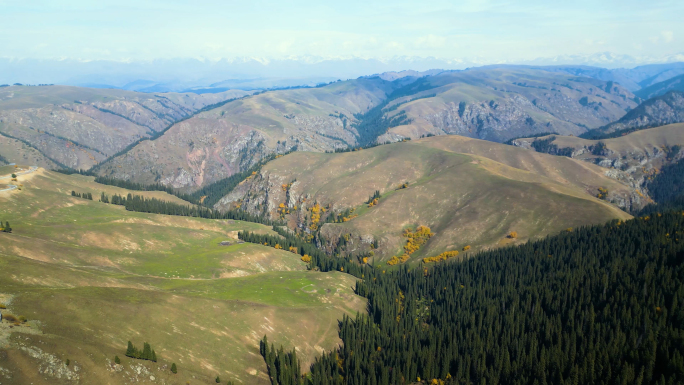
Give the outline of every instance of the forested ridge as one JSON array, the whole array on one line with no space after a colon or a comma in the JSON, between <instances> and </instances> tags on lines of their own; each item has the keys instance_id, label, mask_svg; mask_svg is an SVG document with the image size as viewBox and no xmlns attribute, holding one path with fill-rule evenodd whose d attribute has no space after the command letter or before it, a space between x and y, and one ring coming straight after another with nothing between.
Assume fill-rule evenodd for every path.
<instances>
[{"instance_id":1,"label":"forested ridge","mask_svg":"<svg viewBox=\"0 0 684 385\"><path fill-rule=\"evenodd\" d=\"M676 384L684 382L684 307L679 303L684 297L684 212L673 211L623 222L613 221L605 225L586 227L522 245L484 252L460 262L410 268L405 265L393 272L366 266L350 273L363 279L357 282L356 292L368 299L368 316L345 317L340 323L341 347L318 358L304 377L297 377L296 356L262 346L273 382L277 384L406 384L415 382L473 384ZM312 259L312 266L325 270L348 270L340 265L317 267Z\"/></svg>"}]
</instances>

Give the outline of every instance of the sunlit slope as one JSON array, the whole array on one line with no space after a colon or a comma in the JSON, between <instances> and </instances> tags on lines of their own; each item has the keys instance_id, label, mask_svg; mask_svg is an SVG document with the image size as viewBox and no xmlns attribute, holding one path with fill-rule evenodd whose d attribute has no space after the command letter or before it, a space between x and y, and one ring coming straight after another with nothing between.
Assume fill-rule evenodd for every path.
<instances>
[{"instance_id":1,"label":"sunlit slope","mask_svg":"<svg viewBox=\"0 0 684 385\"><path fill-rule=\"evenodd\" d=\"M277 151L283 152L296 146L301 150L323 151L357 145L356 131L352 127L353 115L381 102L397 85L377 78L339 82L325 87L272 91L228 103L221 107L197 115L192 118L176 124L158 139L141 143L126 154L115 158L102 166L98 173L148 183L156 181L179 188L200 186L221 179L248 168L270 153Z\"/></svg>"},{"instance_id":2,"label":"sunlit slope","mask_svg":"<svg viewBox=\"0 0 684 385\"><path fill-rule=\"evenodd\" d=\"M68 176L42 170L18 178L23 189L0 193L0 218L11 223L13 233L0 233L0 303L9 303L7 312L36 320L12 329L0 327L0 344L7 347L8 357L3 363L17 383L56 383L56 375L35 375L40 367L57 367L68 358L72 361L69 369L84 383L130 383L135 378L152 383L206 383L217 375L244 384L268 384L263 360L258 354L258 342L266 333L273 342L290 347L297 345L306 362L323 349L330 349L338 342L337 321L345 314L364 310L364 302L352 293L353 278L340 273L317 273L308 271L298 255L258 245L237 243L237 231L273 232L267 226L239 221L202 219L130 212L119 206L97 202L100 192L126 194L127 190L93 183L92 177ZM160 360L155 364L123 357L128 339L141 346L149 341ZM161 192L133 192L181 203L177 198ZM94 201L70 196L71 190L93 193ZM111 368L115 354L122 358L123 370ZM168 369L174 361L180 372L173 377ZM141 363L145 368L140 375L136 369ZM231 241L231 246L218 245L223 241ZM36 349L40 349L42 355L33 358ZM49 354L57 359L50 363Z\"/></svg>"},{"instance_id":3,"label":"sunlit slope","mask_svg":"<svg viewBox=\"0 0 684 385\"><path fill-rule=\"evenodd\" d=\"M356 216L347 222L323 225L322 233L330 240L349 233L357 250L364 251L372 239L379 240L378 256L384 259L400 253L405 240L402 236L404 228L426 225L436 234L414 257L435 255L448 250L460 250L468 244L475 250L536 238L572 227L604 222L613 218L627 219L628 215L614 206L595 197L599 187L625 194L631 194L627 187L603 175L602 168L571 159L551 156L495 143L455 136L442 136L382 146L367 150L338 154L294 153L271 162L261 171L261 175L243 184L219 203L218 207L226 208L237 202L250 209L262 210L265 204L275 214L280 203L290 207L289 219L297 226L297 218L307 217L306 210L316 201L337 211L356 206ZM369 208L364 203L378 189L382 195L377 206ZM288 201L281 185L291 183ZM516 239L505 238L512 231L519 233ZM398 189L403 182L409 182L408 188Z\"/></svg>"},{"instance_id":4,"label":"sunlit slope","mask_svg":"<svg viewBox=\"0 0 684 385\"><path fill-rule=\"evenodd\" d=\"M578 135L590 128L604 125L623 116L626 110L636 106L631 93L616 84L585 78L533 69L482 68L463 71L448 71L432 76L420 78L406 77L392 82L373 77L337 82L321 87L270 91L231 102L178 123L156 140L142 142L130 151L104 164L97 173L148 183L155 181L179 188L193 189L244 170L269 154L293 149L322 152L340 148L351 148L375 142L396 141L409 137L415 139L428 134L453 134L501 142L516 137L547 132Z\"/></svg>"},{"instance_id":5,"label":"sunlit slope","mask_svg":"<svg viewBox=\"0 0 684 385\"><path fill-rule=\"evenodd\" d=\"M395 103L400 104L395 113L404 110L412 120L410 124L391 128L380 140L408 137L416 138L428 134L453 134L502 142L512 138L532 134L548 132L577 135L586 131L612 122L622 117L626 111L637 106L632 93L615 83L540 70L517 68L480 68L464 71L447 72L427 78L425 82L431 88L414 95L399 99Z\"/></svg>"}]
</instances>

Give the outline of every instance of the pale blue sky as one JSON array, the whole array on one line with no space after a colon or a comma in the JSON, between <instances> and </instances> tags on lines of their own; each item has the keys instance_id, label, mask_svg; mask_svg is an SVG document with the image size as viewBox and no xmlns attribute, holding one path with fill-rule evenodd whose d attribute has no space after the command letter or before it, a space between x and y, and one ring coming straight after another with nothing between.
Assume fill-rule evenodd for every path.
<instances>
[{"instance_id":1,"label":"pale blue sky","mask_svg":"<svg viewBox=\"0 0 684 385\"><path fill-rule=\"evenodd\" d=\"M242 57L285 58L295 56L386 58L397 56L431 56L450 59L477 59L487 62L526 60L542 57L609 52L624 55L658 57L684 52L684 1L634 0L610 1L538 1L534 0L514 1L343 1L182 1L178 0L12 1L0 0L0 57L132 60L187 57L212 59Z\"/></svg>"}]
</instances>

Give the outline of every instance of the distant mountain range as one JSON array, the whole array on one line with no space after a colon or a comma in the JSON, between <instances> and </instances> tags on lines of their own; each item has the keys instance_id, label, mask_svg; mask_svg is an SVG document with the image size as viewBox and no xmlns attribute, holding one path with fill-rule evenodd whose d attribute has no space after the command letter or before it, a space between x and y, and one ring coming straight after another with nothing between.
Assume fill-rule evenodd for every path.
<instances>
[{"instance_id":1,"label":"distant mountain range","mask_svg":"<svg viewBox=\"0 0 684 385\"><path fill-rule=\"evenodd\" d=\"M247 90L290 87L295 86L311 86L340 79L344 80L366 75L408 70L414 71L459 70L493 64L480 59L449 59L429 57L397 57L388 59L303 57L273 60L246 57L233 59L207 60L189 58L146 61L112 61L100 60L86 61L69 59L59 60L17 59L0 58L0 84L58 84L102 88L116 88L144 92L219 92L228 88L238 88ZM553 66L558 71L610 81L617 82L633 92L639 89L684 73L684 53L660 58L638 57L608 53L599 53L591 55L571 55L500 63L495 65Z\"/></svg>"}]
</instances>

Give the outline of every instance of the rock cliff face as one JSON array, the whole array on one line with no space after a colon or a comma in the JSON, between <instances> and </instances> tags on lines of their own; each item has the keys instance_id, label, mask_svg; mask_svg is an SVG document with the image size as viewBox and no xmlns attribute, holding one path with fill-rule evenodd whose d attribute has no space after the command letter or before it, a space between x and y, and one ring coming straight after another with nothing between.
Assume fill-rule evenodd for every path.
<instances>
[{"instance_id":1,"label":"rock cliff face","mask_svg":"<svg viewBox=\"0 0 684 385\"><path fill-rule=\"evenodd\" d=\"M680 123L637 131L620 137L597 140L589 140L575 137L557 136L547 136L536 138L523 138L514 140L510 142L515 146L548 153L560 152L569 157L589 162L605 168L605 175L621 182L631 187L637 193L628 200L623 197L618 197L608 192L608 199L627 210L638 209L651 202L650 194L646 186L649 179L664 166L676 162L684 157L684 152L679 149L684 146L684 124Z\"/></svg>"},{"instance_id":2,"label":"rock cliff face","mask_svg":"<svg viewBox=\"0 0 684 385\"><path fill-rule=\"evenodd\" d=\"M663 95L655 97L644 102L621 118L613 123L585 133L582 137L589 139L599 139L610 136L615 136L640 129L666 125L676 123L684 122L684 93L679 91L671 91Z\"/></svg>"},{"instance_id":3,"label":"rock cliff face","mask_svg":"<svg viewBox=\"0 0 684 385\"><path fill-rule=\"evenodd\" d=\"M230 91L219 94L198 95L194 94L146 94L117 90L98 90L75 87L55 86L26 87L22 86L0 87L0 134L23 141L55 161L69 167L86 169L120 151L138 139L148 137L164 129L174 122L186 117L208 105L247 94L242 91Z\"/></svg>"}]
</instances>

